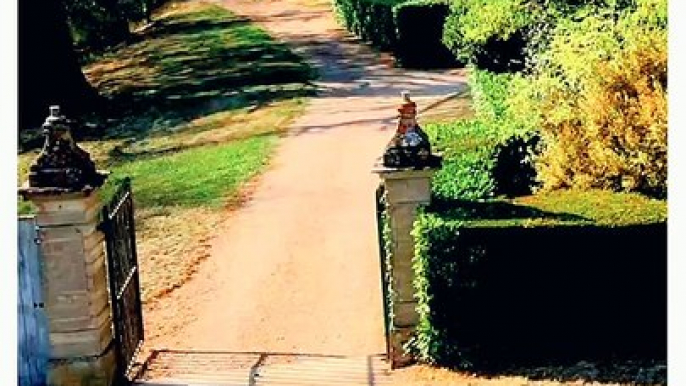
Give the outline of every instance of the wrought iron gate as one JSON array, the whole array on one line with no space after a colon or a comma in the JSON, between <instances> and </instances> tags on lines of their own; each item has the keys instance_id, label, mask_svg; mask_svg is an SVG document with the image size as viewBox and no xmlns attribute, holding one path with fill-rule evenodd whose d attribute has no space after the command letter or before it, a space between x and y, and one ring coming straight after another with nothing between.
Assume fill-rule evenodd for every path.
<instances>
[{"instance_id":1,"label":"wrought iron gate","mask_svg":"<svg viewBox=\"0 0 686 386\"><path fill-rule=\"evenodd\" d=\"M103 217L102 229L105 235L112 311L117 365L117 376L120 381L129 381L127 377L135 359L137 353L143 343L144 335L141 301L139 272L137 260L134 219L134 207L130 179L126 178L121 182L110 202L103 207Z\"/></svg>"},{"instance_id":2,"label":"wrought iron gate","mask_svg":"<svg viewBox=\"0 0 686 386\"><path fill-rule=\"evenodd\" d=\"M375 198L376 200L376 208L378 237L379 249L382 295L386 348L387 360L390 356L390 328L389 284L389 279L390 275L386 252L384 233L385 222L384 214L386 209L385 196L385 188L382 182L376 190Z\"/></svg>"}]
</instances>

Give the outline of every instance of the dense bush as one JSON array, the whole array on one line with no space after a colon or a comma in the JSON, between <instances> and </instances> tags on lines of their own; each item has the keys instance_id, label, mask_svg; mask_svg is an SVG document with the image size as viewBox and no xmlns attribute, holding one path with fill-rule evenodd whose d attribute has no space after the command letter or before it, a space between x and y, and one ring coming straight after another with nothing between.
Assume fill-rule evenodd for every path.
<instances>
[{"instance_id":1,"label":"dense bush","mask_svg":"<svg viewBox=\"0 0 686 386\"><path fill-rule=\"evenodd\" d=\"M643 359L664 361L666 300L664 289L666 245L666 202L638 195L596 191L592 188L632 191L663 197L666 187L666 24L666 2L662 0L587 2L557 1L530 24L498 26L498 17L489 25L465 25L462 34L477 42L471 56L495 37L504 39L527 28L530 68L520 74L497 74L472 68L469 79L476 111L473 119L438 125L424 125L435 147L445 153L444 166L433 179L434 203L420 215L413 232L416 244L414 267L420 323L410 347L422 361L483 371L502 371L505 364L546 367L556 361L562 369L581 360L605 360L612 364ZM665 381L664 365L657 370L622 374L626 377L609 381L661 383ZM546 188L535 195L507 201L492 200L493 196L529 194L538 181ZM551 191L569 187L583 190ZM476 19L490 16L471 14Z\"/></svg>"},{"instance_id":2,"label":"dense bush","mask_svg":"<svg viewBox=\"0 0 686 386\"><path fill-rule=\"evenodd\" d=\"M420 0L401 3L395 6L393 10L397 34L396 45L394 53L400 64L406 67L424 68L451 67L459 64L448 48L442 43L443 25L449 11L448 4L441 2Z\"/></svg>"},{"instance_id":3,"label":"dense bush","mask_svg":"<svg viewBox=\"0 0 686 386\"><path fill-rule=\"evenodd\" d=\"M515 115L520 112L531 117L541 131L545 149L536 162L539 177L545 189L568 188L602 188L620 191L636 191L660 197L666 196L667 158L667 10L665 0L643 0L634 8L624 10L618 14L614 12L586 14L581 18L560 21L554 30L546 49L537 55L530 82L509 102Z\"/></svg>"},{"instance_id":4,"label":"dense bush","mask_svg":"<svg viewBox=\"0 0 686 386\"><path fill-rule=\"evenodd\" d=\"M494 165L493 150L499 141L498 133L482 121L476 120L463 120L452 123L426 125L425 130L435 148L442 152L444 157L442 168L436 172L432 180L432 189L435 196L441 198L481 199L492 196L495 187L495 183L492 178L490 172Z\"/></svg>"},{"instance_id":5,"label":"dense bush","mask_svg":"<svg viewBox=\"0 0 686 386\"><path fill-rule=\"evenodd\" d=\"M334 7L339 18L343 23L347 30L358 36L363 40L368 41L382 49L390 49L396 46L396 27L394 17L393 7L403 0L334 0Z\"/></svg>"},{"instance_id":6,"label":"dense bush","mask_svg":"<svg viewBox=\"0 0 686 386\"><path fill-rule=\"evenodd\" d=\"M457 65L455 58L442 43L442 27L448 12L448 5L442 2L433 0L408 1L404 0L334 0L334 7L339 18L347 30L378 47L393 52L399 64L406 67L421 68L433 68L448 67Z\"/></svg>"},{"instance_id":7,"label":"dense bush","mask_svg":"<svg viewBox=\"0 0 686 386\"><path fill-rule=\"evenodd\" d=\"M416 242L414 262L415 286L420 321L411 348L422 361L476 371L506 371L505 366L542 366L580 361L637 359L664 360L666 344L666 294L663 287L666 270L666 225L662 223L622 227L602 227L591 225L527 227L471 226L466 220L481 217L494 220L512 217L553 217L557 215L505 203L454 203L452 209L465 207L452 213L437 208L429 208L418 218L413 232ZM641 381L641 374L632 374L625 381Z\"/></svg>"},{"instance_id":8,"label":"dense bush","mask_svg":"<svg viewBox=\"0 0 686 386\"><path fill-rule=\"evenodd\" d=\"M593 10L609 10L614 12L632 6L635 0L594 0L590 1L572 0L450 0L450 13L444 26L444 42L461 61L475 64L481 68L499 72L518 72L525 68L526 52L537 51L545 44L549 30L562 18L574 15L580 9Z\"/></svg>"},{"instance_id":9,"label":"dense bush","mask_svg":"<svg viewBox=\"0 0 686 386\"><path fill-rule=\"evenodd\" d=\"M583 6L574 2L551 2L530 27L529 70L519 74L498 74L473 68L469 74L478 124L514 145L512 149L500 148L500 154L522 155L496 167L505 175L507 170L521 170L521 182L532 179L531 161L535 164L537 184L548 190L560 188L601 188L619 191L636 191L658 197L665 197L667 169L667 17L665 0L641 0L636 2L618 1L599 1ZM499 23L499 13L492 23L470 31L469 40L485 43L485 36L503 37L515 32L516 24ZM494 9L512 13L522 9L521 2L500 2ZM539 135L542 139L541 154L531 154L535 146L516 147L515 143L523 144L536 142ZM496 12L486 5L481 13L475 12L473 17L483 19ZM453 8L460 4L464 8L470 1L455 1ZM461 26L466 35L470 23ZM514 191L527 191L522 187L513 187ZM508 193L495 188L494 194ZM500 157L502 163L509 157Z\"/></svg>"},{"instance_id":10,"label":"dense bush","mask_svg":"<svg viewBox=\"0 0 686 386\"><path fill-rule=\"evenodd\" d=\"M444 157L442 168L436 172L432 180L433 194L438 198L461 199L481 199L501 195L513 196L531 193L531 188L536 185L535 171L531 163L531 154L538 149L538 136L512 134L488 121L476 118L471 120L462 120L451 123L426 125L425 129L436 149L442 152Z\"/></svg>"},{"instance_id":11,"label":"dense bush","mask_svg":"<svg viewBox=\"0 0 686 386\"><path fill-rule=\"evenodd\" d=\"M538 15L536 11L539 7L532 7L520 0L453 0L450 4L451 12L444 26L444 42L461 61L480 64L480 66L500 71L511 70L519 70L523 68L524 50L525 45L524 36L537 19Z\"/></svg>"},{"instance_id":12,"label":"dense bush","mask_svg":"<svg viewBox=\"0 0 686 386\"><path fill-rule=\"evenodd\" d=\"M444 153L444 161L442 169L437 172L433 180L434 192L438 197L445 198L477 199L501 195L514 195L530 193L535 181L531 158L533 150L537 149L538 139L535 131L528 117L514 115L508 104L512 90L522 87L526 79L519 75L505 74L496 74L470 67L469 82L472 93L475 118L470 120L460 120L450 123L426 125L425 129L435 147Z\"/></svg>"}]
</instances>

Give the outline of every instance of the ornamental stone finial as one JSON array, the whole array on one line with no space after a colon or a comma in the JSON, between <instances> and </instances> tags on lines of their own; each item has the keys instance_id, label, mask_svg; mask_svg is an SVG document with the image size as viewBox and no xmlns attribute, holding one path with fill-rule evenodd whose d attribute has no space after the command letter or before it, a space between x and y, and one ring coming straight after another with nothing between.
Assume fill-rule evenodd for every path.
<instances>
[{"instance_id":1,"label":"ornamental stone finial","mask_svg":"<svg viewBox=\"0 0 686 386\"><path fill-rule=\"evenodd\" d=\"M91 159L89 154L78 146L72 137L70 126L73 122L62 115L59 106L49 106L50 115L46 118L42 127L45 140L41 153L30 167L29 180L29 188L50 189L57 191L72 192L86 190L101 186L105 179L105 175L97 171L95 165Z\"/></svg>"}]
</instances>

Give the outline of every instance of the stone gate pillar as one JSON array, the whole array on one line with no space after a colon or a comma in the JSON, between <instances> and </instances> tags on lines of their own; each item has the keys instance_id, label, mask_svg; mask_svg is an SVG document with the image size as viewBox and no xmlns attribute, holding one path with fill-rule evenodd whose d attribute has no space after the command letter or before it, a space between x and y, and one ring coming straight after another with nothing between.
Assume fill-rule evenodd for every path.
<instances>
[{"instance_id":1,"label":"stone gate pillar","mask_svg":"<svg viewBox=\"0 0 686 386\"><path fill-rule=\"evenodd\" d=\"M36 306L44 307L48 318L50 352L47 385L52 386L108 386L112 384L115 367L115 358L105 259L103 235L98 229L101 206L98 190L106 177L97 171L88 154L77 146L71 138L66 119L59 115L59 108L51 108L51 114L44 125L46 140L43 150L31 168L28 183L18 192L37 206L36 221L39 231L39 239L43 269L41 284L45 303Z\"/></svg>"},{"instance_id":2,"label":"stone gate pillar","mask_svg":"<svg viewBox=\"0 0 686 386\"><path fill-rule=\"evenodd\" d=\"M417 302L414 296L414 274L412 266L412 261L414 254L414 241L411 231L417 215L417 208L421 205L430 204L431 188L431 178L435 170L431 169L423 170L400 170L384 168L378 168L374 171L379 174L385 187L386 211L390 227L391 250L390 255L390 312L392 316L390 320L390 355L393 368L401 367L411 362L412 358L405 352L403 346L412 335L418 323Z\"/></svg>"},{"instance_id":3,"label":"stone gate pillar","mask_svg":"<svg viewBox=\"0 0 686 386\"><path fill-rule=\"evenodd\" d=\"M391 248L389 265L390 275L390 326L389 349L392 368L401 367L413 361L403 347L411 337L418 323L419 316L416 310L417 302L414 289L414 272L412 266L415 242L411 233L417 214L417 209L420 205L429 204L431 196L431 179L435 171L440 168L442 160L440 156L432 153L428 137L421 129L416 120L416 104L410 100L409 93L403 92L403 102L398 109L398 126L395 134L389 143L380 162L373 169L380 177L385 188L386 212L390 227Z\"/></svg>"}]
</instances>

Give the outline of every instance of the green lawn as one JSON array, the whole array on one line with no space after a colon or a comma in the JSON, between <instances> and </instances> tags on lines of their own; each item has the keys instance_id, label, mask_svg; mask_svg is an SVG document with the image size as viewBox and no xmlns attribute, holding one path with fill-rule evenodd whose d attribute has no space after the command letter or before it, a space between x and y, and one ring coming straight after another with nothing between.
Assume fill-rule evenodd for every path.
<instances>
[{"instance_id":1,"label":"green lawn","mask_svg":"<svg viewBox=\"0 0 686 386\"><path fill-rule=\"evenodd\" d=\"M305 98L313 93L313 71L303 60L249 21L234 15L220 6L201 2L172 2L158 12L155 25L138 36L138 42L106 53L84 66L84 73L101 94L111 100L110 115L89 117L92 128L75 132L80 145L91 154L98 167L112 171L111 182L127 175L132 177L138 207L175 205L184 207L205 206L216 207L236 193L241 184L260 171L266 162L275 139L293 118L303 110ZM25 182L29 163L39 154L36 147L19 154L18 184ZM27 203L20 203L19 209L23 214L32 210Z\"/></svg>"},{"instance_id":2,"label":"green lawn","mask_svg":"<svg viewBox=\"0 0 686 386\"><path fill-rule=\"evenodd\" d=\"M193 207L197 206L220 207L225 203L227 197L235 193L239 187L262 169L275 143L275 136L257 136L251 138L235 141L228 144L209 146L163 156L116 165L112 170L114 178L125 176L131 176L137 205L143 207L168 206Z\"/></svg>"}]
</instances>

